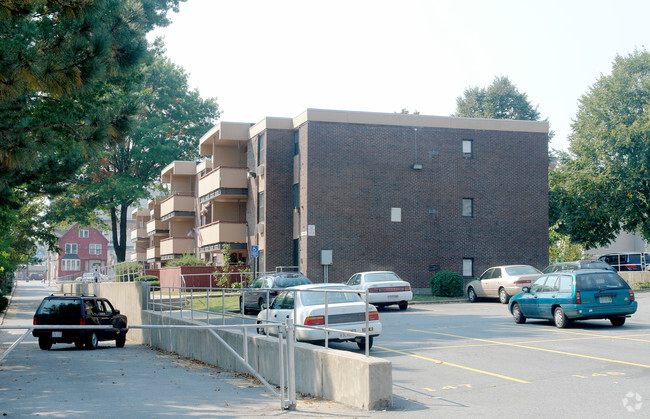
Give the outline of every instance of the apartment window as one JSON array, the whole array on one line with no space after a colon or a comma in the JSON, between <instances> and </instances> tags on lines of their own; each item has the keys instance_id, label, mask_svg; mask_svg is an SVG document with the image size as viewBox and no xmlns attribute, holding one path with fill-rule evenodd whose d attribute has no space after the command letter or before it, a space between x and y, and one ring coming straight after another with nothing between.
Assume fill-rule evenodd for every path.
<instances>
[{"instance_id":1,"label":"apartment window","mask_svg":"<svg viewBox=\"0 0 650 419\"><path fill-rule=\"evenodd\" d=\"M295 131L294 132L294 155L298 155L299 153L299 131L297 130Z\"/></svg>"},{"instance_id":2,"label":"apartment window","mask_svg":"<svg viewBox=\"0 0 650 419\"><path fill-rule=\"evenodd\" d=\"M65 271L79 271L80 269L80 260L78 259L64 259L62 262L62 270Z\"/></svg>"},{"instance_id":3,"label":"apartment window","mask_svg":"<svg viewBox=\"0 0 650 419\"><path fill-rule=\"evenodd\" d=\"M90 244L89 247L89 253L94 255L98 255L102 254L102 245L100 244Z\"/></svg>"},{"instance_id":4,"label":"apartment window","mask_svg":"<svg viewBox=\"0 0 650 419\"><path fill-rule=\"evenodd\" d=\"M264 192L259 192L258 195L257 216L257 222L259 223L264 221Z\"/></svg>"},{"instance_id":5,"label":"apartment window","mask_svg":"<svg viewBox=\"0 0 650 419\"><path fill-rule=\"evenodd\" d=\"M78 244L74 243L66 243L65 246L65 253L68 254L77 254L78 250Z\"/></svg>"},{"instance_id":6,"label":"apartment window","mask_svg":"<svg viewBox=\"0 0 650 419\"><path fill-rule=\"evenodd\" d=\"M258 165L264 164L265 162L265 135L266 134L262 133L258 136Z\"/></svg>"},{"instance_id":7,"label":"apartment window","mask_svg":"<svg viewBox=\"0 0 650 419\"><path fill-rule=\"evenodd\" d=\"M299 184L294 184L293 187L293 205L294 209L298 209L300 205L299 198Z\"/></svg>"},{"instance_id":8,"label":"apartment window","mask_svg":"<svg viewBox=\"0 0 650 419\"><path fill-rule=\"evenodd\" d=\"M401 208L391 208L391 222L401 222Z\"/></svg>"},{"instance_id":9,"label":"apartment window","mask_svg":"<svg viewBox=\"0 0 650 419\"><path fill-rule=\"evenodd\" d=\"M462 201L462 216L465 217L473 217L473 199L471 198L463 198Z\"/></svg>"},{"instance_id":10,"label":"apartment window","mask_svg":"<svg viewBox=\"0 0 650 419\"><path fill-rule=\"evenodd\" d=\"M463 277L468 277L470 278L474 276L473 273L473 258L463 258L462 263L462 273Z\"/></svg>"},{"instance_id":11,"label":"apartment window","mask_svg":"<svg viewBox=\"0 0 650 419\"><path fill-rule=\"evenodd\" d=\"M87 230L79 230L79 238L88 238L89 236L89 231Z\"/></svg>"},{"instance_id":12,"label":"apartment window","mask_svg":"<svg viewBox=\"0 0 650 419\"><path fill-rule=\"evenodd\" d=\"M467 140L462 140L462 148L463 158L468 159L472 159L473 157L473 140L471 140L465 139Z\"/></svg>"}]
</instances>

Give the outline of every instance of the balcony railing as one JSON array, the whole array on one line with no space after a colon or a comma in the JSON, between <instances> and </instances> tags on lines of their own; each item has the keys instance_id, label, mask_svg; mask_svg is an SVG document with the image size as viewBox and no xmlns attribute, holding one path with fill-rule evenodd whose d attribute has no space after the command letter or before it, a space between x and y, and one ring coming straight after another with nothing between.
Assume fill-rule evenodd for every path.
<instances>
[{"instance_id":1,"label":"balcony railing","mask_svg":"<svg viewBox=\"0 0 650 419\"><path fill-rule=\"evenodd\" d=\"M154 219L147 222L146 227L146 232L148 236L165 234L169 234L169 226L167 222L163 222L158 219Z\"/></svg>"},{"instance_id":2,"label":"balcony railing","mask_svg":"<svg viewBox=\"0 0 650 419\"><path fill-rule=\"evenodd\" d=\"M186 253L194 253L194 238L190 237L170 237L160 241L160 255L161 259L170 259L177 255L182 255Z\"/></svg>"},{"instance_id":3,"label":"balcony railing","mask_svg":"<svg viewBox=\"0 0 650 419\"><path fill-rule=\"evenodd\" d=\"M161 202L161 220L164 221L177 217L194 217L195 213L194 204L195 199L192 195L180 194L176 194L168 197Z\"/></svg>"},{"instance_id":4,"label":"balcony railing","mask_svg":"<svg viewBox=\"0 0 650 419\"><path fill-rule=\"evenodd\" d=\"M160 258L160 247L149 247L151 248L147 248L146 255L146 257L148 261L155 260L159 260Z\"/></svg>"},{"instance_id":5,"label":"balcony railing","mask_svg":"<svg viewBox=\"0 0 650 419\"><path fill-rule=\"evenodd\" d=\"M199 228L199 236L198 238L199 246L203 251L204 249L216 246L220 248L218 245L225 243L246 243L247 238L246 223L244 222L237 222L217 221Z\"/></svg>"},{"instance_id":6,"label":"balcony railing","mask_svg":"<svg viewBox=\"0 0 650 419\"><path fill-rule=\"evenodd\" d=\"M139 228L131 230L131 234L130 236L132 241L144 240L148 240L147 229L143 227L144 228Z\"/></svg>"},{"instance_id":7,"label":"balcony railing","mask_svg":"<svg viewBox=\"0 0 650 419\"><path fill-rule=\"evenodd\" d=\"M199 201L202 203L222 195L230 197L237 196L241 197L242 199L247 197L247 167L231 167L221 166L216 168L204 176L199 181L199 185L198 189Z\"/></svg>"}]
</instances>

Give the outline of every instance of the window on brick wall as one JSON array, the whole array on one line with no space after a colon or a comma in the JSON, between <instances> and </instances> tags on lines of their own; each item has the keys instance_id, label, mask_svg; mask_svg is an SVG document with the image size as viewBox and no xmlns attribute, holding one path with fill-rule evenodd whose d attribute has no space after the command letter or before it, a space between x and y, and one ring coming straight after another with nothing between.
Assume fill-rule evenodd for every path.
<instances>
[{"instance_id":1,"label":"window on brick wall","mask_svg":"<svg viewBox=\"0 0 650 419\"><path fill-rule=\"evenodd\" d=\"M89 254L99 255L102 254L102 245L100 244L95 244L91 243L89 246Z\"/></svg>"},{"instance_id":2,"label":"window on brick wall","mask_svg":"<svg viewBox=\"0 0 650 419\"><path fill-rule=\"evenodd\" d=\"M473 258L463 258L462 263L462 273L463 277L472 277L474 276L473 271Z\"/></svg>"},{"instance_id":3,"label":"window on brick wall","mask_svg":"<svg viewBox=\"0 0 650 419\"><path fill-rule=\"evenodd\" d=\"M261 133L258 137L258 165L264 164L265 162L265 133Z\"/></svg>"},{"instance_id":4,"label":"window on brick wall","mask_svg":"<svg viewBox=\"0 0 650 419\"><path fill-rule=\"evenodd\" d=\"M463 158L468 159L472 159L473 157L473 140L469 139L464 139L466 140L462 140L462 150Z\"/></svg>"},{"instance_id":5,"label":"window on brick wall","mask_svg":"<svg viewBox=\"0 0 650 419\"><path fill-rule=\"evenodd\" d=\"M294 132L294 155L298 155L299 153L299 131L297 130L295 131Z\"/></svg>"},{"instance_id":6,"label":"window on brick wall","mask_svg":"<svg viewBox=\"0 0 650 419\"><path fill-rule=\"evenodd\" d=\"M264 221L264 192L259 192L258 195L257 216L257 222L259 223Z\"/></svg>"},{"instance_id":7,"label":"window on brick wall","mask_svg":"<svg viewBox=\"0 0 650 419\"><path fill-rule=\"evenodd\" d=\"M391 222L401 222L401 208L391 208Z\"/></svg>"},{"instance_id":8,"label":"window on brick wall","mask_svg":"<svg viewBox=\"0 0 650 419\"><path fill-rule=\"evenodd\" d=\"M465 217L473 217L473 199L471 198L463 198L462 201L462 216Z\"/></svg>"},{"instance_id":9,"label":"window on brick wall","mask_svg":"<svg viewBox=\"0 0 650 419\"><path fill-rule=\"evenodd\" d=\"M78 244L74 243L66 243L65 246L65 253L68 254L77 254L78 250Z\"/></svg>"},{"instance_id":10,"label":"window on brick wall","mask_svg":"<svg viewBox=\"0 0 650 419\"><path fill-rule=\"evenodd\" d=\"M80 260L76 259L64 259L62 262L62 270L65 271L79 271L80 269Z\"/></svg>"}]
</instances>

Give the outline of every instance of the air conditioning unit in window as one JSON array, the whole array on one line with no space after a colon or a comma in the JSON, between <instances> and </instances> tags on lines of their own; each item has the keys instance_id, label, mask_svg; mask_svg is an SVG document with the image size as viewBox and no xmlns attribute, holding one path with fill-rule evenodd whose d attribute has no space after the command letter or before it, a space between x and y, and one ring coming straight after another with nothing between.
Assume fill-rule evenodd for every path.
<instances>
[{"instance_id":1,"label":"air conditioning unit in window","mask_svg":"<svg viewBox=\"0 0 650 419\"><path fill-rule=\"evenodd\" d=\"M257 176L262 177L265 175L265 164L262 164L258 166L256 172Z\"/></svg>"},{"instance_id":2,"label":"air conditioning unit in window","mask_svg":"<svg viewBox=\"0 0 650 419\"><path fill-rule=\"evenodd\" d=\"M265 230L265 223L263 222L261 222L257 224L257 230L259 234L264 234Z\"/></svg>"}]
</instances>

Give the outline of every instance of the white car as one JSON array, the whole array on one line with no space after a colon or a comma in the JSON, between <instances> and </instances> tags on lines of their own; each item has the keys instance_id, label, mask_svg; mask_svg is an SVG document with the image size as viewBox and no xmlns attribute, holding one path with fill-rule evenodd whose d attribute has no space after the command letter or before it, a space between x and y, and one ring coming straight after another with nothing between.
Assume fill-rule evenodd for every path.
<instances>
[{"instance_id":1,"label":"white car","mask_svg":"<svg viewBox=\"0 0 650 419\"><path fill-rule=\"evenodd\" d=\"M532 283L541 275L540 271L529 265L508 265L502 266L492 267L488 269L477 279L472 281L466 286L465 291L469 301L473 303L479 298L498 298L501 303L508 304L510 297L522 292L523 287L530 287Z\"/></svg>"},{"instance_id":2,"label":"white car","mask_svg":"<svg viewBox=\"0 0 650 419\"><path fill-rule=\"evenodd\" d=\"M398 305L401 310L406 310L408 306L408 302L412 300L413 296L410 284L402 280L398 275L393 272L387 271L371 271L353 274L346 284L353 289L360 290L368 290L368 294L369 302L378 307L393 305ZM360 293L361 297L365 299L365 293Z\"/></svg>"},{"instance_id":3,"label":"white car","mask_svg":"<svg viewBox=\"0 0 650 419\"><path fill-rule=\"evenodd\" d=\"M365 333L366 323L366 304L357 293L339 291L350 291L349 287L339 284L308 284L288 288L277 296L268 308L262 308L257 317L257 325L268 321L282 323L288 318L292 319L296 325L296 339L300 341L325 341L325 331L320 328L325 326L325 302L327 293L327 306L328 328L342 331L330 331L328 337L329 341L355 341L360 349L365 349L365 337L354 335L348 332ZM382 328L376 308L369 303L368 308L368 327L370 334L368 345L372 347L374 337L380 335ZM277 328L267 328L269 334L277 335ZM264 334L264 328L259 328L257 333ZM309 326L316 326L313 328L299 327L300 325Z\"/></svg>"}]
</instances>

